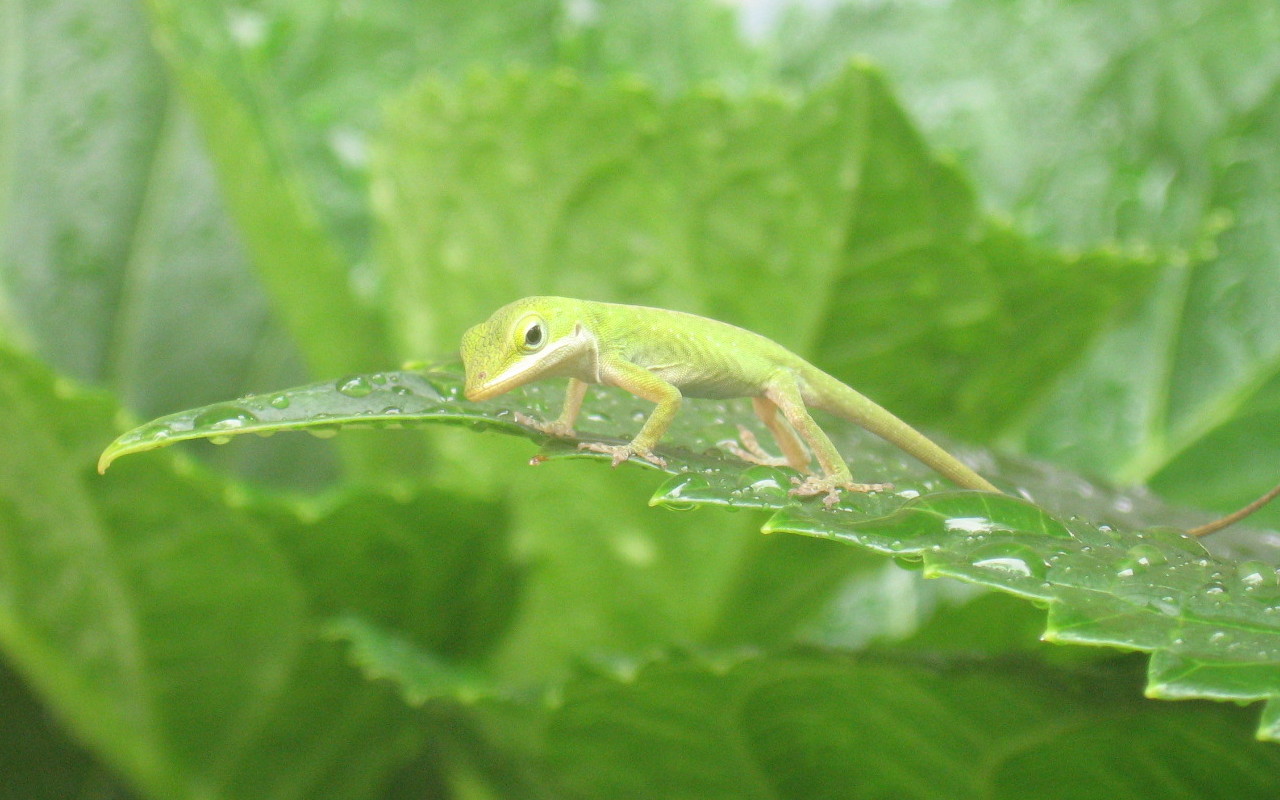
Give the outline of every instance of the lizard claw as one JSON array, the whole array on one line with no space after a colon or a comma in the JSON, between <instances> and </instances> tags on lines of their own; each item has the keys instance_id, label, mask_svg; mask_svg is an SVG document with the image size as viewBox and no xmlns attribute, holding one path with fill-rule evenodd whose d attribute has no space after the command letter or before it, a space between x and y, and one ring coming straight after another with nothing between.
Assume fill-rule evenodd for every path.
<instances>
[{"instance_id":1,"label":"lizard claw","mask_svg":"<svg viewBox=\"0 0 1280 800\"><path fill-rule=\"evenodd\" d=\"M601 453L612 456L612 466L616 467L633 456L637 456L664 469L667 465L666 460L649 450L639 449L630 444L624 445L611 445L595 442L583 442L578 445L578 449Z\"/></svg>"},{"instance_id":2,"label":"lizard claw","mask_svg":"<svg viewBox=\"0 0 1280 800\"><path fill-rule=\"evenodd\" d=\"M572 438L575 434L573 428L558 421L550 422L543 422L520 412L514 412L513 419L519 424L557 438Z\"/></svg>"},{"instance_id":3,"label":"lizard claw","mask_svg":"<svg viewBox=\"0 0 1280 800\"><path fill-rule=\"evenodd\" d=\"M892 484L862 484L850 482L838 482L830 478L819 478L812 475L802 480L798 478L792 478L792 482L795 486L789 491L789 495L803 497L824 494L823 503L827 508L831 508L839 502L841 490L865 493L887 491L892 490Z\"/></svg>"},{"instance_id":4,"label":"lizard claw","mask_svg":"<svg viewBox=\"0 0 1280 800\"><path fill-rule=\"evenodd\" d=\"M739 441L725 440L717 444L736 457L748 463L769 466L786 466L790 463L785 458L773 456L763 449L754 433L744 426L739 425Z\"/></svg>"}]
</instances>

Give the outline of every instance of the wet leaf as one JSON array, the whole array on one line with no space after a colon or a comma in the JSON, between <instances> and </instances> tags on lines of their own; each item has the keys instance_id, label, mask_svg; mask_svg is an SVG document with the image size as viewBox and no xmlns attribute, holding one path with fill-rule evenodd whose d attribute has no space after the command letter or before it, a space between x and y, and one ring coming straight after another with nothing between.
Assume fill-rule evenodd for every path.
<instances>
[{"instance_id":1,"label":"wet leaf","mask_svg":"<svg viewBox=\"0 0 1280 800\"><path fill-rule=\"evenodd\" d=\"M795 470L747 464L728 454L720 444L736 436L736 421L751 418L744 403L688 403L659 452L669 461L664 470L642 461L640 467L669 473L650 503L683 510L705 505L773 511L763 530L831 539L897 558L922 562L927 577L947 577L1017 595L1049 609L1045 638L1056 642L1108 646L1151 653L1147 693L1154 697L1280 702L1280 538L1245 540L1239 532L1213 545L1216 552L1168 525L1185 516L1139 495L1114 493L1045 467L969 451L963 455L1009 492L1003 495L955 490L901 451L865 432L841 425L837 440L863 479L894 483L893 492L845 495L835 508L789 496ZM423 371L355 376L164 417L121 436L102 454L102 468L119 456L190 439L226 440L237 435L285 430L337 431L344 426L396 426L447 423L547 440L546 436L515 421L519 412L553 419L556 394L540 383L522 387L492 401L473 403L462 398L462 374L443 366ZM589 441L627 442L649 409L643 402L622 393L597 388L588 395L579 435ZM549 440L534 460L609 457L579 450L576 440Z\"/></svg>"}]
</instances>

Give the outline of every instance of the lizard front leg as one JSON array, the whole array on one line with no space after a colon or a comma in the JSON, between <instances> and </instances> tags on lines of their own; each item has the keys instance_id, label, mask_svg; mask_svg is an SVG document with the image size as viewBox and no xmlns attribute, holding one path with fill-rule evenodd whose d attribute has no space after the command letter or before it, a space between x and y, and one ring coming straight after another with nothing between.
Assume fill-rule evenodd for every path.
<instances>
[{"instance_id":1,"label":"lizard front leg","mask_svg":"<svg viewBox=\"0 0 1280 800\"><path fill-rule=\"evenodd\" d=\"M653 448L667 431L681 405L682 395L677 387L646 369L626 361L618 361L604 365L600 375L605 383L624 389L634 395L655 403L656 407L632 441L625 445L612 445L601 443L581 443L578 448L612 455L614 467L633 456L638 456L660 467L666 467L666 461L653 452Z\"/></svg>"},{"instance_id":2,"label":"lizard front leg","mask_svg":"<svg viewBox=\"0 0 1280 800\"><path fill-rule=\"evenodd\" d=\"M552 422L542 422L519 412L515 412L514 419L518 423L558 438L569 438L575 436L574 425L580 412L588 384L577 378L570 378L566 392L563 408L559 418Z\"/></svg>"}]
</instances>

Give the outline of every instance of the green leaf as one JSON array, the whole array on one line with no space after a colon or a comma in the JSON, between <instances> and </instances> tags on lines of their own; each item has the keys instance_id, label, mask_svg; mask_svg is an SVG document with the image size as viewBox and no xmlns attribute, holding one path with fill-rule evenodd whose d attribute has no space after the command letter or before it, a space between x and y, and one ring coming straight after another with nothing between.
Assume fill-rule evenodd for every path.
<instances>
[{"instance_id":1,"label":"green leaf","mask_svg":"<svg viewBox=\"0 0 1280 800\"><path fill-rule=\"evenodd\" d=\"M152 50L145 18L133 1L66 1L48 9L26 2L7 3L0 15L6 28L5 100L8 123L0 127L0 292L13 314L7 337L75 379L114 387L124 404L143 417L209 402L226 393L305 380L296 349L272 317L222 205L222 197L188 111L169 88L163 66ZM290 456L323 465L321 448L304 441L301 452L257 452L250 465L238 464L249 473L305 484L279 467Z\"/></svg>"},{"instance_id":2,"label":"green leaf","mask_svg":"<svg viewBox=\"0 0 1280 800\"><path fill-rule=\"evenodd\" d=\"M298 378L250 351L262 347L268 314L246 271L189 118L168 91L162 66L148 44L145 20L134 3L110 1L104 3L66 2L43 14L26 3L9 3L3 12L14 41L26 44L14 50L5 95L12 105L8 145L0 150L0 250L0 278L23 328L14 335L72 377L116 386L141 414L207 401L248 370L278 367L266 375L271 380ZM175 306L183 308L184 336L174 332L171 316ZM216 360L208 341L219 343Z\"/></svg>"},{"instance_id":3,"label":"green leaf","mask_svg":"<svg viewBox=\"0 0 1280 800\"><path fill-rule=\"evenodd\" d=\"M454 662L479 661L493 651L512 617L520 577L506 559L503 511L449 494L425 492L401 499L360 495L336 499L327 509L265 503L169 458L136 459L105 479L92 474L92 448L102 440L116 409L103 398L78 392L22 359L0 351L0 436L13 450L0 464L0 642L13 666L84 742L143 793L165 797L372 797L411 759L420 757L423 726L386 688L369 685L345 664L340 644L319 638L329 620L348 611L401 630L419 647Z\"/></svg>"},{"instance_id":4,"label":"green leaf","mask_svg":"<svg viewBox=\"0 0 1280 800\"><path fill-rule=\"evenodd\" d=\"M63 729L15 673L0 662L0 706L5 709L0 718L0 772L5 778L0 795L5 800L70 800L95 797L104 800L121 800L134 797L116 776L112 775Z\"/></svg>"},{"instance_id":5,"label":"green leaf","mask_svg":"<svg viewBox=\"0 0 1280 800\"><path fill-rule=\"evenodd\" d=\"M158 0L153 4L159 46L174 67L176 76L202 125L232 211L275 310L300 346L310 369L314 374L339 373L386 356L379 320L365 300L353 292L346 262L330 231L323 226L306 192L299 185L301 178L276 139L270 135L271 117L252 113L219 73L242 58L237 50L200 60L192 60L203 29L188 30L180 25L185 20L166 1ZM300 275L307 275L307 292L297 291Z\"/></svg>"},{"instance_id":6,"label":"green leaf","mask_svg":"<svg viewBox=\"0 0 1280 800\"><path fill-rule=\"evenodd\" d=\"M1174 497L1202 497L1223 509L1239 505L1275 482L1274 455L1280 448L1275 432L1280 428L1280 323L1273 312L1280 300L1280 284L1274 264L1280 249L1280 230L1271 218L1272 199L1280 183L1280 162L1270 145L1280 128L1280 94L1272 95L1232 137L1216 164L1212 201L1230 210L1235 222L1220 234L1215 250L1166 274L1150 301L1065 380L1041 414L1029 424L1025 438L1031 448L1072 464L1090 463L1090 469L1128 482L1147 481ZM1273 508L1263 519L1278 520Z\"/></svg>"},{"instance_id":7,"label":"green leaf","mask_svg":"<svg viewBox=\"0 0 1280 800\"><path fill-rule=\"evenodd\" d=\"M1218 557L1176 529L1155 527L1160 509L1144 498L1115 494L1042 467L971 453L967 457L990 465L984 471L1022 497L945 489L945 483L883 441L861 431L840 430L837 440L871 480L893 482L895 492L845 496L835 510L787 496L794 470L743 464L716 447L736 435L728 421L749 419L743 405L713 403L683 410L661 450L673 476L657 489L650 503L682 508L705 505L773 510L764 530L833 539L898 558L922 562L927 576L952 578L1014 594L1049 609L1047 640L1151 652L1148 693L1157 697L1280 701L1280 686L1273 666L1280 658L1280 553L1271 542L1224 538ZM246 433L352 425L450 423L545 439L513 418L528 410L549 419L548 392L538 385L521 387L492 402L474 403L461 398L462 375L441 368L421 373L385 373L344 379L168 416L123 435L102 454L103 466L118 456L193 438L228 438ZM588 440L627 441L645 404L621 393L598 390L586 400ZM546 445L540 458L597 457L560 440ZM1166 526L1178 514L1165 511Z\"/></svg>"},{"instance_id":8,"label":"green leaf","mask_svg":"<svg viewBox=\"0 0 1280 800\"><path fill-rule=\"evenodd\" d=\"M211 137L210 148L220 168L233 210L255 237L249 244L261 258L289 258L269 241L251 216L265 204L281 217L277 219L322 255L336 257L356 282L367 288L368 240L372 221L367 200L369 139L379 130L383 99L425 70L457 73L478 62L544 64L553 58L561 22L561 4L547 0L502 0L478 6L454 0L427 3L397 0L348 6L337 0L304 3L272 0L248 6L226 0L198 4L153 0L148 3L163 55L178 76ZM324 272L339 268L326 263Z\"/></svg>"},{"instance_id":9,"label":"green leaf","mask_svg":"<svg viewBox=\"0 0 1280 800\"><path fill-rule=\"evenodd\" d=\"M1013 215L1021 229L1080 247L1118 240L1144 250L1154 245L1195 246L1217 206L1209 197L1216 170L1206 158L1252 109L1266 100L1280 74L1280 22L1269 0L1224 4L1210 0L1190 0L1175 8L1158 0L1106 0L988 3L972 0L941 4L891 4L843 3L813 8L794 4L771 38L781 79L810 86L839 71L850 54L874 58L894 79L904 102L936 144L958 154L993 207Z\"/></svg>"},{"instance_id":10,"label":"green leaf","mask_svg":"<svg viewBox=\"0 0 1280 800\"><path fill-rule=\"evenodd\" d=\"M1248 740L1248 723L1240 709L1206 704L1157 704L1138 698L1127 669L1058 671L1030 662L988 662L889 655L852 657L814 651L760 655L680 656L601 664L580 672L544 704L480 703L494 730L510 730L514 716L534 731L524 743L527 759L554 797L667 798L883 797L936 798L1096 797L1098 785L1107 785L1110 798L1149 798L1155 786L1164 794L1183 797L1268 796L1276 791L1280 755L1275 748ZM364 667L397 682L408 696L419 690L414 672L396 658L383 660L365 650Z\"/></svg>"},{"instance_id":11,"label":"green leaf","mask_svg":"<svg viewBox=\"0 0 1280 800\"><path fill-rule=\"evenodd\" d=\"M1167 266L1155 296L1081 366L1064 376L1038 413L1009 433L1022 447L1087 472L1125 483L1150 483L1168 496L1230 510L1274 484L1276 366L1280 345L1274 313L1280 294L1273 265L1280 254L1280 236L1270 216L1277 187L1277 110L1280 106L1280 20L1267 0L1229 4L1196 0L1174 7L1156 0L1054 2L843 5L811 12L796 8L776 35L781 76L810 86L839 71L850 53L871 54L896 80L897 91L936 145L955 151L991 205L1016 217L1019 228L1080 246L1119 239L1137 250L1165 247ZM1280 515L1272 509L1262 516L1274 524Z\"/></svg>"}]
</instances>

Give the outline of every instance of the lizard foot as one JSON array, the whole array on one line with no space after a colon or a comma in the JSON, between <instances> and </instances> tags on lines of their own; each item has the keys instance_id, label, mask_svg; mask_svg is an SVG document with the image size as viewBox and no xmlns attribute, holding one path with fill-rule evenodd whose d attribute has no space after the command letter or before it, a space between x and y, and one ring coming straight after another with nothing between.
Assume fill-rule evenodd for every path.
<instances>
[{"instance_id":1,"label":"lizard foot","mask_svg":"<svg viewBox=\"0 0 1280 800\"><path fill-rule=\"evenodd\" d=\"M520 412L515 412L513 418L517 423L557 438L572 438L575 434L573 428L558 421L550 422L543 422Z\"/></svg>"},{"instance_id":2,"label":"lizard foot","mask_svg":"<svg viewBox=\"0 0 1280 800\"><path fill-rule=\"evenodd\" d=\"M612 466L616 467L633 456L637 456L664 469L667 465L667 461L649 450L642 450L635 447L631 444L621 445L611 445L595 442L583 442L578 445L578 449L612 455Z\"/></svg>"},{"instance_id":3,"label":"lizard foot","mask_svg":"<svg viewBox=\"0 0 1280 800\"><path fill-rule=\"evenodd\" d=\"M786 458L772 456L761 447L755 434L744 426L738 426L739 432L739 441L725 440L717 444L736 457L746 462L759 465L781 467L789 464Z\"/></svg>"},{"instance_id":4,"label":"lizard foot","mask_svg":"<svg viewBox=\"0 0 1280 800\"><path fill-rule=\"evenodd\" d=\"M866 493L871 492L889 491L893 488L892 484L861 484L849 482L838 482L829 478L819 478L815 476L811 476L802 480L794 477L791 482L796 486L789 491L789 495L806 497L824 494L823 503L828 509L839 502L841 490Z\"/></svg>"}]
</instances>

